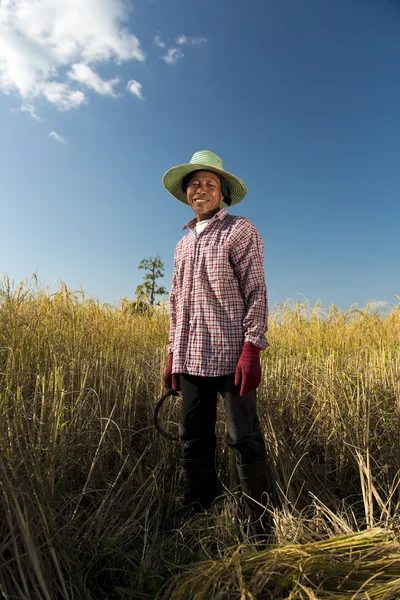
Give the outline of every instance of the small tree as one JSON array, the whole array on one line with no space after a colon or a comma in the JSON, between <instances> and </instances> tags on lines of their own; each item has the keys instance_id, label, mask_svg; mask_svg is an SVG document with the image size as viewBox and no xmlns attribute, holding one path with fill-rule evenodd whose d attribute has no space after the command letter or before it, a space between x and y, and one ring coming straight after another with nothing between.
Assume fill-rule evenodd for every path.
<instances>
[{"instance_id":1,"label":"small tree","mask_svg":"<svg viewBox=\"0 0 400 600\"><path fill-rule=\"evenodd\" d=\"M144 282L136 287L136 298L138 303L142 306L146 304L152 307L155 305L156 295L165 295L168 293L166 288L157 286L157 280L164 277L164 265L159 256L146 259L142 259L139 265L138 269L144 269L146 273L144 276Z\"/></svg>"}]
</instances>

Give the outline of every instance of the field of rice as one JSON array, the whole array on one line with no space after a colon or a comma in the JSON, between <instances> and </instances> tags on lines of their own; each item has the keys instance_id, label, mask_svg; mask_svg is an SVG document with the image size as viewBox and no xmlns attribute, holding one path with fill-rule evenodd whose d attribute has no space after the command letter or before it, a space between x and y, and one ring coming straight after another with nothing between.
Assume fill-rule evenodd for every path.
<instances>
[{"instance_id":1,"label":"field of rice","mask_svg":"<svg viewBox=\"0 0 400 600\"><path fill-rule=\"evenodd\" d=\"M162 376L166 361L168 314L164 311L133 315L128 302L112 307L61 286L54 294L32 282L13 288L5 277L0 283L0 596L5 599L53 600L150 599L202 600L327 599L392 599L400 598L400 304L384 317L368 309L343 312L333 307L326 313L305 304L278 306L272 311L269 334L270 348L262 354L263 380L257 397L266 439L272 493L269 506L274 536L270 546L260 550L249 544L241 520L241 500L233 459L224 445L224 418L221 410L218 426L218 467L223 494L212 510L188 520L180 530L164 536L157 531L160 520L169 514L182 495L178 471L179 445L159 436L153 425L153 409L163 391ZM170 399L162 414L164 426L175 433L180 399Z\"/></svg>"}]
</instances>

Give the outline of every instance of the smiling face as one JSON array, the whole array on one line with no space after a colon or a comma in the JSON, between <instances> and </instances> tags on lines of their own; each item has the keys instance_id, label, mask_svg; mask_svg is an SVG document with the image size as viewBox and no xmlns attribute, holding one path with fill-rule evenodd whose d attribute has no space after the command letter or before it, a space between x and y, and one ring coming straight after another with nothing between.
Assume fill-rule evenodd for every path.
<instances>
[{"instance_id":1,"label":"smiling face","mask_svg":"<svg viewBox=\"0 0 400 600\"><path fill-rule=\"evenodd\" d=\"M218 177L215 173L207 171L198 171L190 178L186 193L189 206L193 209L196 214L197 221L209 219L216 214L220 208L220 203L224 198L221 189L221 183Z\"/></svg>"}]
</instances>

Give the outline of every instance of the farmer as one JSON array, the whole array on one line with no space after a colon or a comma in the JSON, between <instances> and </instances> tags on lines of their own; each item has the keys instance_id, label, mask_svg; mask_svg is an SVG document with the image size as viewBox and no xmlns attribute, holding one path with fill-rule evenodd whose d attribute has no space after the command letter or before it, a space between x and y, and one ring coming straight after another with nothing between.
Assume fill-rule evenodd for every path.
<instances>
[{"instance_id":1,"label":"farmer","mask_svg":"<svg viewBox=\"0 0 400 600\"><path fill-rule=\"evenodd\" d=\"M194 211L196 217L185 225L186 234L177 244L174 257L174 268L170 301L170 321L168 365L163 378L166 388L182 392L182 402L179 435L183 445L181 464L185 495L182 508L162 524L161 529L167 531L178 527L184 518L196 510L208 509L218 494L218 482L216 468L216 420L217 392L223 396L227 422L226 444L234 451L247 514L250 519L251 531L256 534L262 531L263 495L268 489L265 446L256 406L256 390L261 380L260 351L268 346L265 335L267 328L267 295L263 265L263 242L254 224L246 218L230 215L225 208L240 202L247 194L246 186L239 178L224 170L221 158L209 150L194 153L190 163L171 168L163 177L163 186L176 198Z\"/></svg>"}]
</instances>

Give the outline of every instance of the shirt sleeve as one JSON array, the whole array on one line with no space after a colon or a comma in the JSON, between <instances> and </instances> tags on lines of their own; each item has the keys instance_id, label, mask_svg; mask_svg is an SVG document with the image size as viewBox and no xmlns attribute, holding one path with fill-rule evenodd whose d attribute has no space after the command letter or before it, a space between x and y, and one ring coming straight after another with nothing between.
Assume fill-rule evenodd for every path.
<instances>
[{"instance_id":1,"label":"shirt sleeve","mask_svg":"<svg viewBox=\"0 0 400 600\"><path fill-rule=\"evenodd\" d=\"M174 345L176 325L176 281L177 277L176 270L176 261L174 257L174 268L170 295L169 302L170 322L169 329L168 346L167 347L168 353L174 353Z\"/></svg>"},{"instance_id":2,"label":"shirt sleeve","mask_svg":"<svg viewBox=\"0 0 400 600\"><path fill-rule=\"evenodd\" d=\"M245 303L245 316L243 322L245 333L245 342L251 342L261 349L265 349L269 344L265 335L268 329L268 304L267 291L264 272L264 243L255 225L249 219L240 219L232 234L229 254Z\"/></svg>"}]
</instances>

